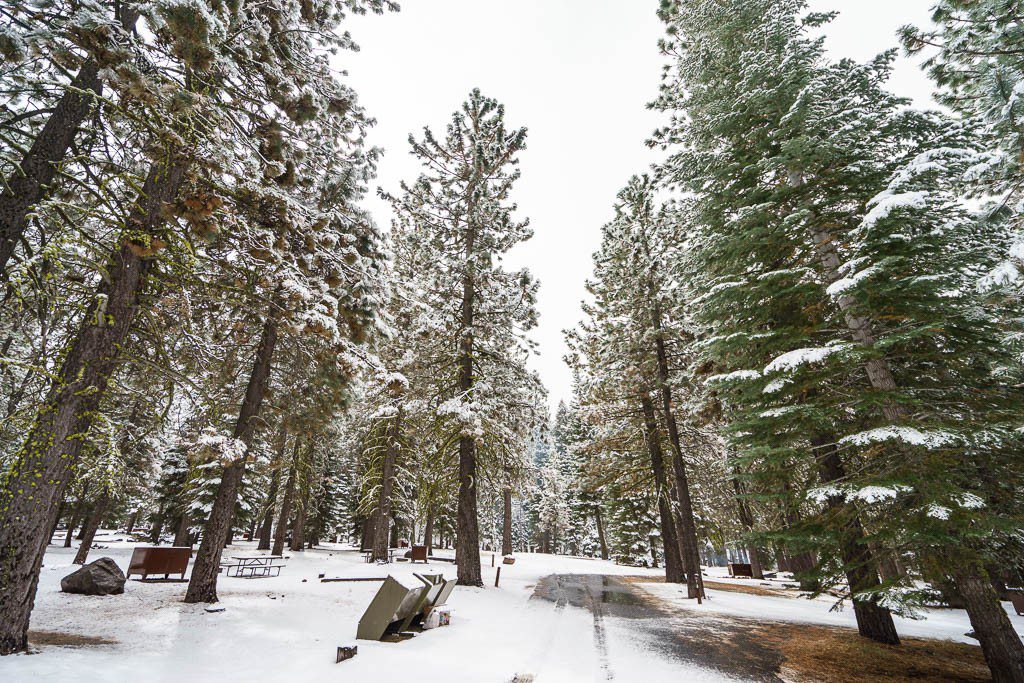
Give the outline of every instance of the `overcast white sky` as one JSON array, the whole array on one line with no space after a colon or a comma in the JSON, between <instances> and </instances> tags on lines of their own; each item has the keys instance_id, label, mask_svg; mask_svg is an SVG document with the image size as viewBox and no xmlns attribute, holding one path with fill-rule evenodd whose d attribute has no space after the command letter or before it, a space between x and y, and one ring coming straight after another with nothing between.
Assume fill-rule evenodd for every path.
<instances>
[{"instance_id":1,"label":"overcast white sky","mask_svg":"<svg viewBox=\"0 0 1024 683\"><path fill-rule=\"evenodd\" d=\"M533 363L548 388L553 405L571 395L571 375L561 359L566 350L561 331L578 323L585 279L591 275L591 256L599 244L600 226L611 218L614 195L632 174L645 171L658 156L642 144L660 120L644 106L656 96L662 62L656 47L662 28L655 15L657 0L401 0L401 13L353 18L347 26L363 50L339 59L366 110L378 120L369 142L386 150L376 183L393 192L401 179L414 179L420 168L408 153L407 136L427 125L442 133L449 117L474 86L505 104L508 125L529 127L528 147L521 158L522 178L514 194L522 215L529 216L536 236L509 255L509 267L528 266L541 282L539 298L540 326L531 334L541 348ZM829 49L837 56L865 59L896 44L895 32L900 25L927 23L932 0L810 0L813 10L840 10L841 16L826 29ZM892 89L928 107L931 85L913 62L901 58L891 83ZM374 197L366 202L381 227L390 225L389 208Z\"/></svg>"}]
</instances>

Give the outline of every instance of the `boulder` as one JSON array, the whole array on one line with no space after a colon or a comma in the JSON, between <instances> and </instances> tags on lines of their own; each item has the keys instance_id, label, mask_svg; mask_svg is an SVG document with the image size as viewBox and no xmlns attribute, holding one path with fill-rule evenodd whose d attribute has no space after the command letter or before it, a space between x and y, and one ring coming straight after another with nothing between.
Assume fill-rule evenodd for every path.
<instances>
[{"instance_id":1,"label":"boulder","mask_svg":"<svg viewBox=\"0 0 1024 683\"><path fill-rule=\"evenodd\" d=\"M63 592L88 595L110 595L123 593L126 577L113 559L104 557L84 566L61 580L61 588Z\"/></svg>"}]
</instances>

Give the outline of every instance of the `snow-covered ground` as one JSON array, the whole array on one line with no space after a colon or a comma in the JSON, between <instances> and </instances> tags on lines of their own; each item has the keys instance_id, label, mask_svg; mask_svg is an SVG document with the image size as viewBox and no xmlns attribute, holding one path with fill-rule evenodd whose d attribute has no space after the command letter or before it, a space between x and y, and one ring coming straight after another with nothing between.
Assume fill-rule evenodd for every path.
<instances>
[{"instance_id":1,"label":"snow-covered ground","mask_svg":"<svg viewBox=\"0 0 1024 683\"><path fill-rule=\"evenodd\" d=\"M486 589L457 588L449 601L453 614L452 626L426 631L403 643L355 641L356 624L379 583L320 583L318 574L335 577L410 575L414 572L456 574L453 564L368 566L354 549L328 545L316 550L289 554L281 577L249 580L221 577L218 588L224 612L207 614L203 606L181 603L187 584L127 582L124 595L101 597L61 594L59 580L72 571L73 550L50 546L42 573L31 630L104 638L114 643L75 647L44 645L39 654L0 658L0 681L334 681L508 682L515 679L557 683L608 679L610 670L617 681L685 681L724 680L723 674L680 661L652 645L636 621L606 617L601 625L588 609L531 598L538 580L552 574L660 575L659 571L617 566L604 561L531 554L519 555L515 565L503 566L500 588L495 588L490 553L482 554ZM679 587L644 582L641 588L682 609L702 609L761 618L852 625L852 612L829 613L829 602L758 596L715 590L702 608L678 599ZM969 627L963 611L945 610L930 614L927 622L899 622L901 633L961 639ZM109 555L126 569L133 544L106 536L96 539L108 548L92 550L90 560ZM335 664L336 646L353 644L360 648L356 659ZM225 556L257 554L252 544L242 543L225 550ZM1013 616L1019 629L1024 618Z\"/></svg>"},{"instance_id":2,"label":"snow-covered ground","mask_svg":"<svg viewBox=\"0 0 1024 683\"><path fill-rule=\"evenodd\" d=\"M320 583L318 574L336 577L410 575L414 572L456 575L450 563L367 565L357 551L328 545L316 550L288 554L287 564L280 577L260 579L219 578L218 591L225 612L208 614L202 606L181 603L187 584L127 582L124 595L103 597L71 595L60 592L59 579L71 572L74 550L50 546L42 572L31 629L107 638L117 644L76 647L42 646L40 654L0 658L0 681L137 681L142 671L146 681L295 681L299 680L495 682L532 674L538 682L591 681L600 674L598 658L594 654L592 615L572 606L556 612L550 602L530 598L538 578L554 573L636 574L644 571L600 561L536 555L521 555L515 565L503 566L500 587L495 589L490 553L482 554L486 589L457 587L448 604L453 611L452 626L427 631L403 643L355 641L358 620L380 583ZM640 672L634 680L721 680L720 676L674 662L653 659L641 640L634 640L626 630L611 629L609 653L621 673L615 680L631 681L629 670ZM125 570L134 544L97 537L97 542L109 547L91 551L90 561L109 555ZM358 644L359 652L355 659L335 664L336 646ZM252 544L242 543L225 550L225 556L257 554Z\"/></svg>"},{"instance_id":3,"label":"snow-covered ground","mask_svg":"<svg viewBox=\"0 0 1024 683\"><path fill-rule=\"evenodd\" d=\"M701 606L686 598L685 586L661 583L638 583L637 585L656 597L659 601L675 609L700 610L753 619L807 623L856 628L853 610L848 601L835 610L836 600L827 595L812 600L804 598L795 590L792 597L777 597L711 589L707 589L709 599ZM930 609L921 611L921 619L894 617L897 630L903 636L944 639L971 644L978 642L964 634L972 630L966 611L957 609ZM735 579L728 577L726 568L711 567L705 570L709 581L734 584L738 586L761 587L762 582L749 579ZM1009 602L1003 602L1004 606L1018 632L1024 636L1024 617L1017 616ZM785 582L763 582L774 588Z\"/></svg>"}]
</instances>

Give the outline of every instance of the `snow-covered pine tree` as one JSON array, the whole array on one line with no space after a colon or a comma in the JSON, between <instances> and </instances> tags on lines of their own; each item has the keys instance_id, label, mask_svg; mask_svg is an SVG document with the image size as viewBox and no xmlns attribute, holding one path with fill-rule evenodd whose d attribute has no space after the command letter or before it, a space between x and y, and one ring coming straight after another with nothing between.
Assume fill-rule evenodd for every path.
<instances>
[{"instance_id":1,"label":"snow-covered pine tree","mask_svg":"<svg viewBox=\"0 0 1024 683\"><path fill-rule=\"evenodd\" d=\"M438 411L457 435L459 471L457 551L458 580L461 585L481 585L477 504L481 455L493 464L520 453L534 421L538 381L524 368L529 346L523 333L535 324L535 284L527 271L506 271L500 263L505 252L532 235L526 221L518 221L509 195L518 177L518 155L525 148L526 129L507 130L502 105L474 90L449 124L444 139L439 139L426 127L421 141L411 137L412 152L427 169L413 185L403 185L403 194L391 198L399 219L417 224L428 233L437 254L433 296L438 303L436 329L450 345L456 371Z\"/></svg>"},{"instance_id":2,"label":"snow-covered pine tree","mask_svg":"<svg viewBox=\"0 0 1024 683\"><path fill-rule=\"evenodd\" d=\"M946 304L947 286L981 265L978 235L934 176L978 155L957 140L958 127L902 108L902 101L884 91L891 54L864 64L825 62L820 42L806 38L806 29L828 17L813 15L800 19L804 2L747 3L724 15L693 2L666 4L665 15L678 35L678 68L659 105L687 112L687 122L661 133L664 143L686 142L687 149L668 162L667 175L699 194L696 245L707 268L702 308L715 335L707 345L712 357L737 370L720 378L735 387L731 434L746 447L739 461L767 475L786 470L822 480L813 534L828 528L835 550L818 568L840 567L847 577L862 634L889 642L897 640L885 607L913 601L912 592L887 590L878 583L877 566L865 548L871 541L894 542L880 532L890 522L913 535L932 504L945 510L949 499L973 501L980 482L948 477L939 493L925 463L947 456L976 478L1003 444L983 455L978 444L958 447L926 426L938 417L937 385L951 397L959 396L958 361L943 354L963 343L981 363L963 381L990 382L993 345L969 298ZM978 614L1002 613L977 576L986 545L950 522L941 545L959 556L944 555L945 572L959 573ZM978 631L994 673L1016 648L997 617ZM933 528L899 540L923 557L938 555ZM983 538L1006 522L997 515L969 515ZM1003 422L999 400L982 409L987 430ZM868 234L875 245L872 256L854 254ZM863 281L862 299L848 295ZM869 504L893 501L876 513ZM836 381L860 384L854 393ZM855 454L836 446L864 446Z\"/></svg>"}]
</instances>

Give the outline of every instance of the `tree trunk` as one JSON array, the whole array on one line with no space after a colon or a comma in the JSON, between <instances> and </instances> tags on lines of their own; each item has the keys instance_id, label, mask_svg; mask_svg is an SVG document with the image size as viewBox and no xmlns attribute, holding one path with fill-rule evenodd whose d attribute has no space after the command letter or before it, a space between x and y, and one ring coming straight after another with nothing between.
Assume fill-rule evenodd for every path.
<instances>
[{"instance_id":1,"label":"tree trunk","mask_svg":"<svg viewBox=\"0 0 1024 683\"><path fill-rule=\"evenodd\" d=\"M400 407L394 419L388 427L386 437L387 441L382 466L382 477L375 522L372 558L374 562L387 562L389 557L388 551L389 545L389 526L392 514L392 508L391 503L399 445L399 438L402 416L402 411Z\"/></svg>"},{"instance_id":2,"label":"tree trunk","mask_svg":"<svg viewBox=\"0 0 1024 683\"><path fill-rule=\"evenodd\" d=\"M426 547L428 556L431 554L433 542L434 513L432 507L428 507L428 511L424 529L424 544Z\"/></svg>"},{"instance_id":3,"label":"tree trunk","mask_svg":"<svg viewBox=\"0 0 1024 683\"><path fill-rule=\"evenodd\" d=\"M973 629L980 643L995 683L1024 683L1024 645L1003 608L988 576L981 567L966 566L953 572L952 580L956 591L964 602Z\"/></svg>"},{"instance_id":4,"label":"tree trunk","mask_svg":"<svg viewBox=\"0 0 1024 683\"><path fill-rule=\"evenodd\" d=\"M296 512L292 529L290 549L297 552L303 552L309 507L310 485L309 478L311 475L307 469L306 475L303 479L301 491L300 503Z\"/></svg>"},{"instance_id":5,"label":"tree trunk","mask_svg":"<svg viewBox=\"0 0 1024 683\"><path fill-rule=\"evenodd\" d=\"M54 521L50 528L49 536L47 541L47 545L52 544L53 538L59 524L65 508L65 501L62 500L56 513Z\"/></svg>"},{"instance_id":6,"label":"tree trunk","mask_svg":"<svg viewBox=\"0 0 1024 683\"><path fill-rule=\"evenodd\" d=\"M503 490L503 526L502 547L501 552L504 557L513 554L512 527L512 491L510 487Z\"/></svg>"},{"instance_id":7,"label":"tree trunk","mask_svg":"<svg viewBox=\"0 0 1024 683\"><path fill-rule=\"evenodd\" d=\"M656 486L666 572L666 583L687 583L679 551L679 543L675 528L666 478L663 453L661 446L661 437L654 410L653 404L647 391L641 389L639 396L643 413L647 446Z\"/></svg>"},{"instance_id":8,"label":"tree trunk","mask_svg":"<svg viewBox=\"0 0 1024 683\"><path fill-rule=\"evenodd\" d=\"M372 541L374 538L374 525L376 518L376 510L371 510L368 516L363 520L361 537L360 550L364 552L368 551L372 552Z\"/></svg>"},{"instance_id":9,"label":"tree trunk","mask_svg":"<svg viewBox=\"0 0 1024 683\"><path fill-rule=\"evenodd\" d=\"M190 532L191 521L188 513L183 513L180 518L173 543L174 547L182 547L191 546L191 530Z\"/></svg>"},{"instance_id":10,"label":"tree trunk","mask_svg":"<svg viewBox=\"0 0 1024 683\"><path fill-rule=\"evenodd\" d=\"M63 162L82 123L102 91L101 68L95 59L88 59L82 64L76 77L71 81L30 148L21 159L19 165L3 183L4 190L0 196L0 279L6 279L7 266L25 229L28 214L33 207L45 198L52 188L58 167ZM134 7L119 4L116 18L126 31L132 31L139 15Z\"/></svg>"},{"instance_id":11,"label":"tree trunk","mask_svg":"<svg viewBox=\"0 0 1024 683\"><path fill-rule=\"evenodd\" d=\"M258 547L257 550L269 550L270 548L273 519L274 510L280 484L280 468L283 464L283 460L282 456L286 440L282 438L282 443L277 464L273 472L270 486L267 498L266 509L262 523Z\"/></svg>"},{"instance_id":12,"label":"tree trunk","mask_svg":"<svg viewBox=\"0 0 1024 683\"><path fill-rule=\"evenodd\" d=\"M662 315L653 279L648 279L648 286L651 303L651 313L654 330L662 410L666 424L672 452L672 459L680 524L678 530L683 568L687 575L687 594L689 599L696 598L700 604L704 594L696 527L685 462L682 456L681 442L674 413L669 374L669 367L663 329Z\"/></svg>"},{"instance_id":13,"label":"tree trunk","mask_svg":"<svg viewBox=\"0 0 1024 683\"><path fill-rule=\"evenodd\" d=\"M189 162L177 157L153 164L125 226L124 236L109 264L59 370L0 491L0 575L5 579L0 591L0 656L26 649L28 626L52 512L63 496L82 446L78 435L86 433L93 414L103 398L136 315L140 293L148 279L153 259L143 257L145 250L133 241L154 235L165 221L165 205L175 198Z\"/></svg>"},{"instance_id":14,"label":"tree trunk","mask_svg":"<svg viewBox=\"0 0 1024 683\"><path fill-rule=\"evenodd\" d=\"M876 588L881 585L875 570L875 564L864 540L864 531L856 510L851 508L842 495L828 497L826 504L829 511L840 518L845 527L841 532L840 543L842 556L860 635L885 644L899 645L900 641L889 610L878 603L876 598L856 598L857 594ZM821 480L825 484L840 482L846 478L845 469L830 436L820 436L812 439L812 444L818 448L818 467Z\"/></svg>"},{"instance_id":15,"label":"tree trunk","mask_svg":"<svg viewBox=\"0 0 1024 683\"><path fill-rule=\"evenodd\" d=\"M290 518L295 494L296 480L300 456L301 439L296 437L293 447L293 455L277 525L275 531L272 555L283 555L285 540L288 525Z\"/></svg>"},{"instance_id":16,"label":"tree trunk","mask_svg":"<svg viewBox=\"0 0 1024 683\"><path fill-rule=\"evenodd\" d=\"M745 529L748 534L753 531L753 517L743 497L744 492L738 479L734 477L732 480L734 490L736 494L736 501L740 520ZM760 556L760 552L756 545L752 542L747 542L747 548L751 566L752 578L757 579L763 579L763 569Z\"/></svg>"},{"instance_id":17,"label":"tree trunk","mask_svg":"<svg viewBox=\"0 0 1024 683\"><path fill-rule=\"evenodd\" d=\"M127 523L125 534L133 534L135 526L138 518L139 510L135 509L131 514Z\"/></svg>"},{"instance_id":18,"label":"tree trunk","mask_svg":"<svg viewBox=\"0 0 1024 683\"><path fill-rule=\"evenodd\" d=\"M85 531L84 535L73 562L75 564L83 565L86 561L96 533L100 526L110 500L110 492L105 486L103 492L100 497L96 502L92 513L84 526Z\"/></svg>"},{"instance_id":19,"label":"tree trunk","mask_svg":"<svg viewBox=\"0 0 1024 683\"><path fill-rule=\"evenodd\" d=\"M474 435L462 434L459 439L459 487L456 526L457 540L456 557L458 585L483 586L479 549L479 531L478 526L476 444ZM475 381L474 374L474 329L476 288L475 275L475 248L476 230L473 224L474 200L470 191L465 252L458 357L458 387L461 400L471 400Z\"/></svg>"},{"instance_id":20,"label":"tree trunk","mask_svg":"<svg viewBox=\"0 0 1024 683\"><path fill-rule=\"evenodd\" d=\"M597 528L601 557L602 560L608 560L609 556L606 538L600 507L598 504L595 508L595 519Z\"/></svg>"},{"instance_id":21,"label":"tree trunk","mask_svg":"<svg viewBox=\"0 0 1024 683\"><path fill-rule=\"evenodd\" d=\"M269 381L273 355L277 340L277 310L272 305L267 314L240 412L234 431L234 437L245 445L246 453L226 467L223 473L209 518L204 527L203 537L197 553L185 599L186 603L217 602L216 584L224 545L227 538L245 468L245 462L253 441L263 400Z\"/></svg>"},{"instance_id":22,"label":"tree trunk","mask_svg":"<svg viewBox=\"0 0 1024 683\"><path fill-rule=\"evenodd\" d=\"M29 211L46 196L50 190L58 168L65 158L74 138L102 89L99 64L91 59L84 62L30 148L23 157L19 165L4 182L4 190L0 197L0 272L5 280L7 266L25 229Z\"/></svg>"},{"instance_id":23,"label":"tree trunk","mask_svg":"<svg viewBox=\"0 0 1024 683\"><path fill-rule=\"evenodd\" d=\"M62 546L69 549L71 546L75 531L81 522L83 511L83 504L80 500L76 505L68 524L65 538Z\"/></svg>"},{"instance_id":24,"label":"tree trunk","mask_svg":"<svg viewBox=\"0 0 1024 683\"><path fill-rule=\"evenodd\" d=\"M151 545L159 545L161 535L163 530L165 514L165 503L162 502L154 518L149 537Z\"/></svg>"}]
</instances>

